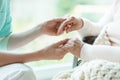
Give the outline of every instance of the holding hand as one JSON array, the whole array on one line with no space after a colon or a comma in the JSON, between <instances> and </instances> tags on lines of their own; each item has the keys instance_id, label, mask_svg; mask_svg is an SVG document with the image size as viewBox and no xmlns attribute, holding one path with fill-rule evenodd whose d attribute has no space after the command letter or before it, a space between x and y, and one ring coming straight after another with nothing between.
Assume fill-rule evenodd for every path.
<instances>
[{"instance_id":1,"label":"holding hand","mask_svg":"<svg viewBox=\"0 0 120 80\"><path fill-rule=\"evenodd\" d=\"M83 25L83 21L80 17L80 19L73 17L69 17L71 18L67 18L60 26L57 32L58 35L62 34L65 30L67 33L75 30L79 30Z\"/></svg>"},{"instance_id":2,"label":"holding hand","mask_svg":"<svg viewBox=\"0 0 120 80\"><path fill-rule=\"evenodd\" d=\"M67 50L77 57L80 57L80 52L83 45L83 42L78 39L71 39L62 47Z\"/></svg>"},{"instance_id":3,"label":"holding hand","mask_svg":"<svg viewBox=\"0 0 120 80\"><path fill-rule=\"evenodd\" d=\"M66 40L63 40L52 45L47 47L44 49L43 50L42 58L44 59L51 60L58 60L63 58L66 53L67 53L69 52L65 49L61 47L63 46L67 43L68 39L64 39Z\"/></svg>"},{"instance_id":4,"label":"holding hand","mask_svg":"<svg viewBox=\"0 0 120 80\"><path fill-rule=\"evenodd\" d=\"M45 23L41 24L41 26L40 30L42 34L48 34L46 35L56 36L57 34L58 29L60 25L64 20L65 22L65 19L61 18L56 18L58 19L54 19L44 22ZM39 24L38 26L40 26Z\"/></svg>"}]
</instances>

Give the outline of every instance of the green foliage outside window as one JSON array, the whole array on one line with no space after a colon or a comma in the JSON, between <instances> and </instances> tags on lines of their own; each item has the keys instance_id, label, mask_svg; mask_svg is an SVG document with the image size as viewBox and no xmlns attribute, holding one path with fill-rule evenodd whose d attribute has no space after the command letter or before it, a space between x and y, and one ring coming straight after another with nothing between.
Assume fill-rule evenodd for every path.
<instances>
[{"instance_id":1,"label":"green foliage outside window","mask_svg":"<svg viewBox=\"0 0 120 80\"><path fill-rule=\"evenodd\" d=\"M74 8L75 4L75 0L58 0L57 3L57 15L60 16L64 16L65 14L70 13L73 8Z\"/></svg>"},{"instance_id":2,"label":"green foliage outside window","mask_svg":"<svg viewBox=\"0 0 120 80\"><path fill-rule=\"evenodd\" d=\"M95 0L58 0L57 3L57 15L59 16L63 16L69 13L70 14L73 8L78 4L95 4Z\"/></svg>"},{"instance_id":3,"label":"green foliage outside window","mask_svg":"<svg viewBox=\"0 0 120 80\"><path fill-rule=\"evenodd\" d=\"M63 16L69 13L70 14L73 8L77 5L103 5L110 4L112 0L103 0L105 1L101 0L57 0L57 16Z\"/></svg>"}]
</instances>

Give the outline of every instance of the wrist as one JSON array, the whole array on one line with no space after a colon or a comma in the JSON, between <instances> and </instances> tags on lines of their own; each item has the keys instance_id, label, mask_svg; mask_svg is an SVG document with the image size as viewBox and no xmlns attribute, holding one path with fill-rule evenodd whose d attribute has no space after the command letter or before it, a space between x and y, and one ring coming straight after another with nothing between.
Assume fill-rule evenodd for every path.
<instances>
[{"instance_id":1,"label":"wrist","mask_svg":"<svg viewBox=\"0 0 120 80\"><path fill-rule=\"evenodd\" d=\"M39 50L34 53L35 62L37 59L37 61L40 60L44 60L44 58L45 50L44 49L40 50Z\"/></svg>"},{"instance_id":2,"label":"wrist","mask_svg":"<svg viewBox=\"0 0 120 80\"><path fill-rule=\"evenodd\" d=\"M43 27L44 29L43 25L44 27L44 23L42 23L38 25L37 24L36 29L39 34L40 35L44 34Z\"/></svg>"},{"instance_id":3,"label":"wrist","mask_svg":"<svg viewBox=\"0 0 120 80\"><path fill-rule=\"evenodd\" d=\"M76 53L78 58L80 58L82 48L84 45L84 43L82 41L79 48L79 51Z\"/></svg>"},{"instance_id":4,"label":"wrist","mask_svg":"<svg viewBox=\"0 0 120 80\"><path fill-rule=\"evenodd\" d=\"M78 19L79 23L79 29L80 29L84 26L84 22L82 18L80 18Z\"/></svg>"}]
</instances>

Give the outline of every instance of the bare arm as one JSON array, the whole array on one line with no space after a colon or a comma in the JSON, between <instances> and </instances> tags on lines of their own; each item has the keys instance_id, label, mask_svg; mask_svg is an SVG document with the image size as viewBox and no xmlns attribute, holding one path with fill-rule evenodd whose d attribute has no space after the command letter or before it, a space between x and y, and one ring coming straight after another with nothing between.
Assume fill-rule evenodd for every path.
<instances>
[{"instance_id":1,"label":"bare arm","mask_svg":"<svg viewBox=\"0 0 120 80\"><path fill-rule=\"evenodd\" d=\"M57 34L57 30L59 26L61 23L62 22L65 20L61 18L57 18L59 19L55 19L49 20L40 24L39 25L28 30L23 32L17 33L12 34L9 40L8 44L8 48L9 50L18 48L25 45L38 37L43 34L51 35L52 36L56 36Z\"/></svg>"},{"instance_id":2,"label":"bare arm","mask_svg":"<svg viewBox=\"0 0 120 80\"><path fill-rule=\"evenodd\" d=\"M1 52L0 50L0 66L1 66L13 63L22 63L34 61L43 60L58 60L63 58L64 56L68 51L64 49L61 47L60 46L64 45L68 40L69 39L64 39L66 40L63 40L54 44L51 45L41 50L33 52L25 53L18 53L20 54L16 53L18 54L11 52Z\"/></svg>"},{"instance_id":3,"label":"bare arm","mask_svg":"<svg viewBox=\"0 0 120 80\"><path fill-rule=\"evenodd\" d=\"M40 27L38 26L33 28L32 28L26 31L18 33L13 33L10 37L8 44L8 50L15 49L25 45L38 37L42 34L40 30Z\"/></svg>"},{"instance_id":4,"label":"bare arm","mask_svg":"<svg viewBox=\"0 0 120 80\"><path fill-rule=\"evenodd\" d=\"M22 54L24 53L20 54L22 53L18 54L10 52L0 52L0 66L1 66L13 63L23 63L36 60L37 56L37 52L30 53L26 53ZM42 53L42 51L39 52ZM35 57L32 57L33 56ZM40 57L39 58L40 60Z\"/></svg>"}]
</instances>

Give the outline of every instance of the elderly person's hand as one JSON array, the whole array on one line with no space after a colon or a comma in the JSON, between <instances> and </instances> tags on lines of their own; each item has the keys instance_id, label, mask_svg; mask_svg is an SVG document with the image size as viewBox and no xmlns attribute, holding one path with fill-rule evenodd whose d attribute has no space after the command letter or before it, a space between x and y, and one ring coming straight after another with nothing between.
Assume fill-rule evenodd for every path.
<instances>
[{"instance_id":1,"label":"elderly person's hand","mask_svg":"<svg viewBox=\"0 0 120 80\"><path fill-rule=\"evenodd\" d=\"M40 25L40 32L43 34L45 34L53 36L57 36L57 33L58 29L63 21L67 20L62 18L61 18L57 18L55 19L49 20L37 26L39 27Z\"/></svg>"},{"instance_id":2,"label":"elderly person's hand","mask_svg":"<svg viewBox=\"0 0 120 80\"><path fill-rule=\"evenodd\" d=\"M67 40L69 41L62 47L72 53L74 56L79 57L80 57L80 55L81 49L84 44L83 42L78 39L69 39L71 40Z\"/></svg>"},{"instance_id":3,"label":"elderly person's hand","mask_svg":"<svg viewBox=\"0 0 120 80\"><path fill-rule=\"evenodd\" d=\"M82 28L83 24L83 20L80 18L72 17L70 17L66 19L60 26L57 32L58 35L62 34L65 30L66 32L66 33L76 30L80 30L78 29Z\"/></svg>"}]
</instances>

